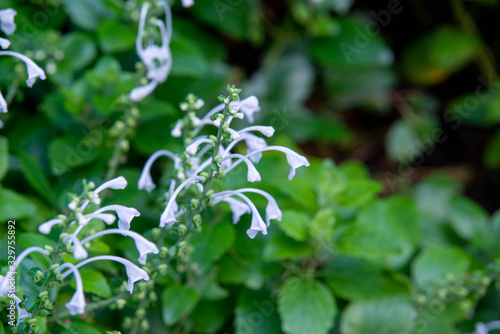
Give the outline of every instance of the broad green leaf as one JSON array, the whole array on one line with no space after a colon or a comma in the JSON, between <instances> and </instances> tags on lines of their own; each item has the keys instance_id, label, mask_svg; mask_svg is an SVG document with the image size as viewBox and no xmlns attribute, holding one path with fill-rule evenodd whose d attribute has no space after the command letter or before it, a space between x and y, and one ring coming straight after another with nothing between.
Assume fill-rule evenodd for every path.
<instances>
[{"instance_id":1,"label":"broad green leaf","mask_svg":"<svg viewBox=\"0 0 500 334\"><path fill-rule=\"evenodd\" d=\"M443 221L447 219L450 211L449 208L451 198L455 195L459 193L461 186L448 178L437 175L419 183L416 187L414 196L415 201L419 209L419 211L439 221Z\"/></svg>"},{"instance_id":2,"label":"broad green leaf","mask_svg":"<svg viewBox=\"0 0 500 334\"><path fill-rule=\"evenodd\" d=\"M105 53L111 53L125 51L134 47L137 32L115 20L105 20L100 23L97 33L100 48Z\"/></svg>"},{"instance_id":3,"label":"broad green leaf","mask_svg":"<svg viewBox=\"0 0 500 334\"><path fill-rule=\"evenodd\" d=\"M7 138L2 136L1 138L0 136L0 181L3 179L7 172L9 167L9 160L8 162L9 156L8 140Z\"/></svg>"},{"instance_id":4,"label":"broad green leaf","mask_svg":"<svg viewBox=\"0 0 500 334\"><path fill-rule=\"evenodd\" d=\"M31 186L42 196L46 199L49 203L54 204L56 196L54 190L41 169L35 158L23 152L19 152L19 161L21 169L26 179Z\"/></svg>"},{"instance_id":5,"label":"broad green leaf","mask_svg":"<svg viewBox=\"0 0 500 334\"><path fill-rule=\"evenodd\" d=\"M321 207L330 207L331 203L335 201L338 195L345 190L348 181L348 177L337 167L333 161L329 159L325 159L322 163L318 178L317 184L315 185L318 193L318 202Z\"/></svg>"},{"instance_id":6,"label":"broad green leaf","mask_svg":"<svg viewBox=\"0 0 500 334\"><path fill-rule=\"evenodd\" d=\"M188 318L193 322L193 333L205 333L209 334L214 333L218 333L227 321L228 317L230 316L234 305L226 300L216 301L205 301L201 300L197 305Z\"/></svg>"},{"instance_id":7,"label":"broad green leaf","mask_svg":"<svg viewBox=\"0 0 500 334\"><path fill-rule=\"evenodd\" d=\"M467 272L470 265L470 260L466 253L460 249L449 246L433 246L425 249L418 255L412 265L412 276L421 288L429 288L434 283L438 283L444 280L448 274L455 277L459 277Z\"/></svg>"},{"instance_id":8,"label":"broad green leaf","mask_svg":"<svg viewBox=\"0 0 500 334\"><path fill-rule=\"evenodd\" d=\"M191 235L188 242L193 249L193 253L191 255L191 262L197 265L196 271L199 273L203 273L209 269L213 262L221 258L224 254L232 245L235 239L235 234L234 227L228 223L216 224L218 225L204 224L205 228L204 232L200 235Z\"/></svg>"},{"instance_id":9,"label":"broad green leaf","mask_svg":"<svg viewBox=\"0 0 500 334\"><path fill-rule=\"evenodd\" d=\"M26 197L22 195L17 193L12 190L4 188L0 188L0 221L5 221L17 219L21 219L33 216L36 212L36 207L34 203Z\"/></svg>"},{"instance_id":10,"label":"broad green leaf","mask_svg":"<svg viewBox=\"0 0 500 334\"><path fill-rule=\"evenodd\" d=\"M382 185L378 182L367 179L355 179L348 182L344 191L337 196L336 201L341 205L347 207L351 207L360 206L366 203L371 200L374 196L382 190Z\"/></svg>"},{"instance_id":11,"label":"broad green leaf","mask_svg":"<svg viewBox=\"0 0 500 334\"><path fill-rule=\"evenodd\" d=\"M310 216L303 212L292 210L283 210L283 216L281 221L277 221L275 222L286 235L291 238L297 241L306 241L308 238L308 231L312 220Z\"/></svg>"},{"instance_id":12,"label":"broad green leaf","mask_svg":"<svg viewBox=\"0 0 500 334\"><path fill-rule=\"evenodd\" d=\"M56 137L50 144L48 150L49 159L51 163L51 167L55 175L61 175L72 169L88 164L95 160L97 157L100 149L101 141L89 135L81 138L72 136Z\"/></svg>"},{"instance_id":13,"label":"broad green leaf","mask_svg":"<svg viewBox=\"0 0 500 334\"><path fill-rule=\"evenodd\" d=\"M113 16L111 11L106 5L104 1L100 0L88 0L84 1L76 0L68 0L64 2L64 8L73 23L82 28L88 30L96 30L99 25L100 21L105 18L109 18Z\"/></svg>"},{"instance_id":14,"label":"broad green leaf","mask_svg":"<svg viewBox=\"0 0 500 334\"><path fill-rule=\"evenodd\" d=\"M467 240L474 240L472 239L480 240L485 233L488 216L487 212L477 203L467 198L459 196L455 196L450 203L450 223L458 235Z\"/></svg>"},{"instance_id":15,"label":"broad green leaf","mask_svg":"<svg viewBox=\"0 0 500 334\"><path fill-rule=\"evenodd\" d=\"M456 28L443 26L425 35L410 45L403 55L403 68L406 75L409 80L414 83L424 85L435 85L445 80L452 74L460 69L465 65L473 58L477 51L479 44L476 37Z\"/></svg>"},{"instance_id":16,"label":"broad green leaf","mask_svg":"<svg viewBox=\"0 0 500 334\"><path fill-rule=\"evenodd\" d=\"M278 309L282 319L282 330L288 334L294 334L313 333L318 334L327 333L333 326L334 318L337 312L335 300L330 290L324 284L319 281L302 277L292 277L285 281L280 289L278 300Z\"/></svg>"},{"instance_id":17,"label":"broad green leaf","mask_svg":"<svg viewBox=\"0 0 500 334\"><path fill-rule=\"evenodd\" d=\"M163 292L161 296L163 322L170 326L176 323L179 319L192 311L198 301L198 297L195 291L185 286L175 283L167 287Z\"/></svg>"},{"instance_id":18,"label":"broad green leaf","mask_svg":"<svg viewBox=\"0 0 500 334\"><path fill-rule=\"evenodd\" d=\"M409 293L408 288L401 284L393 281L388 276L383 274L383 268L369 261L353 257L339 256L333 259L331 263L326 266L322 274L328 284L332 289L336 295L348 300L363 300L382 297L396 293Z\"/></svg>"},{"instance_id":19,"label":"broad green leaf","mask_svg":"<svg viewBox=\"0 0 500 334\"><path fill-rule=\"evenodd\" d=\"M197 294L201 298L207 300L217 300L222 299L228 296L229 292L221 287L217 282L218 268L214 266L206 273L200 276L196 277L195 281L193 285L193 289Z\"/></svg>"},{"instance_id":20,"label":"broad green leaf","mask_svg":"<svg viewBox=\"0 0 500 334\"><path fill-rule=\"evenodd\" d=\"M402 197L393 197L386 200L380 200L373 202L362 208L356 223L348 227L341 233L337 242L338 249L348 255L361 257L361 258L373 260L392 268L401 267L410 258L420 239L420 230L418 224L418 218L416 209L410 199Z\"/></svg>"},{"instance_id":21,"label":"broad green leaf","mask_svg":"<svg viewBox=\"0 0 500 334\"><path fill-rule=\"evenodd\" d=\"M235 325L237 334L249 334L272 333L279 333L280 329L280 320L277 312L275 303L270 298L271 294L268 290L254 291L245 289L239 294L237 304L235 310Z\"/></svg>"},{"instance_id":22,"label":"broad green leaf","mask_svg":"<svg viewBox=\"0 0 500 334\"><path fill-rule=\"evenodd\" d=\"M80 272L82 279L84 283L84 292L92 293L103 298L107 298L111 297L112 293L111 294L111 289L108 283L108 279L100 272L96 270L90 269L81 269ZM76 288L76 284L74 280L71 280L70 285L74 288Z\"/></svg>"},{"instance_id":23,"label":"broad green leaf","mask_svg":"<svg viewBox=\"0 0 500 334\"><path fill-rule=\"evenodd\" d=\"M64 330L60 333L65 334L83 334L81 333L90 334L102 334L102 332L93 325L90 325L82 321L78 320L72 320L72 321L65 325Z\"/></svg>"},{"instance_id":24,"label":"broad green leaf","mask_svg":"<svg viewBox=\"0 0 500 334\"><path fill-rule=\"evenodd\" d=\"M72 32L63 36L61 43L61 48L65 56L58 65L58 69L71 73L75 72L84 68L90 64L93 61L97 54L97 49L94 40L89 35L82 32Z\"/></svg>"},{"instance_id":25,"label":"broad green leaf","mask_svg":"<svg viewBox=\"0 0 500 334\"><path fill-rule=\"evenodd\" d=\"M333 236L334 229L336 221L334 210L331 208L326 208L318 211L310 223L310 233L312 237L321 242L326 242L330 241Z\"/></svg>"},{"instance_id":26,"label":"broad green leaf","mask_svg":"<svg viewBox=\"0 0 500 334\"><path fill-rule=\"evenodd\" d=\"M282 234L276 232L270 232L271 238L267 242L265 247L263 256L264 260L269 262L282 260L289 259L299 259L306 256L314 254L314 248L310 245L293 240Z\"/></svg>"},{"instance_id":27,"label":"broad green leaf","mask_svg":"<svg viewBox=\"0 0 500 334\"><path fill-rule=\"evenodd\" d=\"M407 297L397 296L385 297L385 298L354 302L349 304L342 315L340 329L342 334L371 334L375 333L394 334L409 333L412 328L415 311Z\"/></svg>"}]
</instances>

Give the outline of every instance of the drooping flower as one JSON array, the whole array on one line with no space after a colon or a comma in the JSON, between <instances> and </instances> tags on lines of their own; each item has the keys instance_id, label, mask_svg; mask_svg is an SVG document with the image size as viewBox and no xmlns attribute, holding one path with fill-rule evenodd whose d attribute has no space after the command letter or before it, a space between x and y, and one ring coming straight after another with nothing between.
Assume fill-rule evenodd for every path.
<instances>
[{"instance_id":1,"label":"drooping flower","mask_svg":"<svg viewBox=\"0 0 500 334\"><path fill-rule=\"evenodd\" d=\"M144 189L148 192L151 192L156 186L152 180L150 172L151 168L153 164L158 158L162 156L166 156L174 160L174 167L177 168L181 161L179 157L173 153L167 150L159 150L150 156L146 162L138 182L138 189L140 190Z\"/></svg>"},{"instance_id":2,"label":"drooping flower","mask_svg":"<svg viewBox=\"0 0 500 334\"><path fill-rule=\"evenodd\" d=\"M140 212L134 208L130 207L126 207L121 205L108 205L97 210L93 213L85 216L88 218L98 218L101 213L108 211L115 211L119 219L118 223L119 229L126 230L130 230L130 224L133 218L140 216Z\"/></svg>"},{"instance_id":3,"label":"drooping flower","mask_svg":"<svg viewBox=\"0 0 500 334\"><path fill-rule=\"evenodd\" d=\"M10 8L2 10L0 10L0 29L7 35L11 35L16 29L16 25L14 21L14 18L17 13L14 9Z\"/></svg>"},{"instance_id":4,"label":"drooping flower","mask_svg":"<svg viewBox=\"0 0 500 334\"><path fill-rule=\"evenodd\" d=\"M84 314L85 312L86 303L85 298L82 279L77 266L70 263L64 263L54 271L57 273L61 272L64 268L70 268L63 274L63 278L67 276L71 273L74 275L76 284L76 289L70 301L67 303L65 305L71 315Z\"/></svg>"},{"instance_id":5,"label":"drooping flower","mask_svg":"<svg viewBox=\"0 0 500 334\"><path fill-rule=\"evenodd\" d=\"M147 3L143 4L141 10L138 34L136 41L136 50L139 57L147 69L146 77L151 81L145 86L135 88L131 91L130 96L131 100L135 101L139 101L151 93L158 85L166 80L170 71L172 63L170 47L169 47L171 36L172 27L170 6L164 1L158 1L164 7L165 17L165 22L158 19L155 22L160 31L162 44L160 46L150 43L145 48L143 45L143 37L149 6Z\"/></svg>"},{"instance_id":6,"label":"drooping flower","mask_svg":"<svg viewBox=\"0 0 500 334\"><path fill-rule=\"evenodd\" d=\"M268 200L268 204L266 207L266 222L268 227L270 225L270 221L271 219L275 219L279 221L281 221L282 217L282 213L276 201L273 196L272 196L268 193L262 190L254 188L244 188L237 190L237 191L241 193L250 192L259 194L263 196Z\"/></svg>"},{"instance_id":7,"label":"drooping flower","mask_svg":"<svg viewBox=\"0 0 500 334\"><path fill-rule=\"evenodd\" d=\"M23 61L26 65L28 76L26 83L28 87L32 87L38 77L42 80L45 80L46 78L45 72L29 58L24 55L17 52L9 51L3 50L5 51L0 51L0 56L12 56L17 58Z\"/></svg>"},{"instance_id":8,"label":"drooping flower","mask_svg":"<svg viewBox=\"0 0 500 334\"><path fill-rule=\"evenodd\" d=\"M97 194L106 189L115 189L113 190L124 189L127 185L127 181L123 176L119 176L104 183L94 190L94 193Z\"/></svg>"},{"instance_id":9,"label":"drooping flower","mask_svg":"<svg viewBox=\"0 0 500 334\"><path fill-rule=\"evenodd\" d=\"M218 193L214 194L214 203L217 203L221 201L230 196L237 196L244 200L248 205L252 212L252 216L251 227L247 231L248 236L253 239L258 234L259 230L262 234L267 235L267 227L260 214L255 206L251 200L245 195L237 191L223 191Z\"/></svg>"},{"instance_id":10,"label":"drooping flower","mask_svg":"<svg viewBox=\"0 0 500 334\"><path fill-rule=\"evenodd\" d=\"M7 49L10 45L11 44L10 41L4 38L0 38L0 48L5 49Z\"/></svg>"},{"instance_id":11,"label":"drooping flower","mask_svg":"<svg viewBox=\"0 0 500 334\"><path fill-rule=\"evenodd\" d=\"M199 146L204 143L213 144L212 140L211 140L207 138L201 138L197 140L196 140L186 148L186 152L192 155L196 155L196 153L198 149Z\"/></svg>"},{"instance_id":12,"label":"drooping flower","mask_svg":"<svg viewBox=\"0 0 500 334\"><path fill-rule=\"evenodd\" d=\"M193 5L194 5L194 0L182 0L182 5L185 7L189 7Z\"/></svg>"},{"instance_id":13,"label":"drooping flower","mask_svg":"<svg viewBox=\"0 0 500 334\"><path fill-rule=\"evenodd\" d=\"M173 193L170 198L165 209L160 218L160 227L164 227L166 223L171 227L177 220L175 214L174 208L174 204L179 193L186 187L196 182L206 180L203 177L195 175L187 179L180 184Z\"/></svg>"},{"instance_id":14,"label":"drooping flower","mask_svg":"<svg viewBox=\"0 0 500 334\"><path fill-rule=\"evenodd\" d=\"M241 159L238 161L244 161L247 166L248 171L247 174L247 180L250 182L258 182L262 179L261 178L259 173L253 164L247 157L240 154L231 154L226 156L220 160L222 162L228 159L232 159L236 158Z\"/></svg>"},{"instance_id":15,"label":"drooping flower","mask_svg":"<svg viewBox=\"0 0 500 334\"><path fill-rule=\"evenodd\" d=\"M52 219L42 224L41 224L38 229L40 233L47 234L49 234L53 226L58 225L63 223L64 222L60 219Z\"/></svg>"},{"instance_id":16,"label":"drooping flower","mask_svg":"<svg viewBox=\"0 0 500 334\"><path fill-rule=\"evenodd\" d=\"M136 247L139 252L140 256L138 260L140 264L145 265L146 263L148 253L149 254L158 254L159 251L156 245L145 238L141 235L135 232L127 230L113 229L108 229L96 233L80 241L83 245L84 244L96 238L104 235L113 234L118 234L130 237L134 240Z\"/></svg>"},{"instance_id":17,"label":"drooping flower","mask_svg":"<svg viewBox=\"0 0 500 334\"><path fill-rule=\"evenodd\" d=\"M488 334L490 331L495 330L499 330L500 328L500 321L493 321L486 324L485 324L481 322L477 323L475 327L475 332L472 334Z\"/></svg>"},{"instance_id":18,"label":"drooping flower","mask_svg":"<svg viewBox=\"0 0 500 334\"><path fill-rule=\"evenodd\" d=\"M89 263L97 261L105 260L109 260L124 264L128 278L127 290L131 293L133 292L134 283L140 280L149 281L149 276L147 272L137 266L130 261L120 257L114 256L98 256L87 259L75 265L76 270L77 269ZM62 278L67 277L70 273L69 271L62 273Z\"/></svg>"},{"instance_id":19,"label":"drooping flower","mask_svg":"<svg viewBox=\"0 0 500 334\"><path fill-rule=\"evenodd\" d=\"M251 213L251 209L250 208L247 204L240 201L236 199L229 197L228 197L223 200L229 204L231 211L233 214L233 224L236 224L241 218L244 214Z\"/></svg>"}]
</instances>

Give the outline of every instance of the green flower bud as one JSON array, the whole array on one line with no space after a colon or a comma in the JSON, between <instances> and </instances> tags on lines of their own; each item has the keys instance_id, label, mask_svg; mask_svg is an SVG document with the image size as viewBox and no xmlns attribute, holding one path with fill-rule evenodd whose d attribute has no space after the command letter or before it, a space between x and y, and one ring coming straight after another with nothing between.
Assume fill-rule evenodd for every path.
<instances>
[{"instance_id":1,"label":"green flower bud","mask_svg":"<svg viewBox=\"0 0 500 334\"><path fill-rule=\"evenodd\" d=\"M117 308L119 309L123 309L125 307L126 303L127 303L125 299L118 299L116 302Z\"/></svg>"},{"instance_id":2,"label":"green flower bud","mask_svg":"<svg viewBox=\"0 0 500 334\"><path fill-rule=\"evenodd\" d=\"M178 231L179 235L183 235L187 230L187 229L186 225L182 224L181 223L178 227Z\"/></svg>"},{"instance_id":3,"label":"green flower bud","mask_svg":"<svg viewBox=\"0 0 500 334\"><path fill-rule=\"evenodd\" d=\"M167 273L168 265L166 264L162 264L158 266L159 273L160 272L162 275L166 275Z\"/></svg>"}]
</instances>

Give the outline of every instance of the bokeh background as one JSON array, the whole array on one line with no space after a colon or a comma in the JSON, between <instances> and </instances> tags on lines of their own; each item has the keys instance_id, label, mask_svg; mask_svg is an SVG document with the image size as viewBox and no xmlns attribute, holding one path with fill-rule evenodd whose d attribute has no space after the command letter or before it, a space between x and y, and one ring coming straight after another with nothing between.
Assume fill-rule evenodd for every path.
<instances>
[{"instance_id":1,"label":"bokeh background","mask_svg":"<svg viewBox=\"0 0 500 334\"><path fill-rule=\"evenodd\" d=\"M138 103L139 115L129 115L122 100L144 75L134 48L141 0L30 0L18 1L0 0L0 8L15 7L18 30L10 37L11 49L28 55L47 72L47 80L26 89L24 65L0 56L0 88L9 101L9 113L0 115L4 125L0 132L0 225L14 219L21 222L17 231L19 247L54 243L54 237L38 235L36 226L65 210L68 192L77 192L83 178L98 181L117 175L125 175L131 186L112 197L112 202L135 206L142 214L134 230L145 232L155 226L163 209L159 190L151 195L137 190L136 183L146 158L158 149L182 150L182 142L171 138L170 130L183 113L178 106L190 92L205 100L204 112L216 105L228 82L244 89L241 96L258 96L262 110L256 117L256 123L273 126L278 131L273 143L287 145L307 155L313 165L288 183L288 168L283 157L270 155L261 162L262 187L274 195L284 211L283 222L273 224L267 236L248 241L244 231L249 219L233 227L229 211L208 212L208 218L221 224L207 224L201 236L190 238L195 250L191 261L200 265L179 281L166 277L155 307L148 311L153 333L390 333L472 333L476 322L500 319L499 279L500 197L500 84L497 65L500 43L497 25L500 4L496 0L464 1L391 0L387 1L340 0L309 1L199 0L188 9L173 1L172 69L167 81L159 86L153 95ZM124 308L90 312L85 318L49 322L50 333L96 333L121 328L124 316L134 317L134 300ZM95 268L87 274L96 284L87 292L89 300L108 299L121 280L116 268ZM224 185L233 188L247 184L238 173L228 176ZM127 255L127 244L116 244L116 248L100 250ZM168 174L169 163L153 170L155 177ZM34 287L26 280L21 280L26 292Z\"/></svg>"}]
</instances>

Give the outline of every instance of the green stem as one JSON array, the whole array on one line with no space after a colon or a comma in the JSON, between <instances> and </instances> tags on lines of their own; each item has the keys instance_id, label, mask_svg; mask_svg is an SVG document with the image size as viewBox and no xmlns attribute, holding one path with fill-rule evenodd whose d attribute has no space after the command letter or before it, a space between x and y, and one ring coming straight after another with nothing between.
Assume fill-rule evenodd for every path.
<instances>
[{"instance_id":1,"label":"green stem","mask_svg":"<svg viewBox=\"0 0 500 334\"><path fill-rule=\"evenodd\" d=\"M7 96L6 94L5 100L8 106L11 103L17 92L19 88L19 85L21 81L21 79L19 75L16 75L14 79L8 89Z\"/></svg>"},{"instance_id":2,"label":"green stem","mask_svg":"<svg viewBox=\"0 0 500 334\"><path fill-rule=\"evenodd\" d=\"M122 150L121 144L126 138L129 129L126 121L129 116L129 112L126 112L125 117L124 127L121 131L115 143L111 159L109 161L109 166L107 171L105 175L105 181L112 179L115 175L117 171L119 165L119 161Z\"/></svg>"},{"instance_id":3,"label":"green stem","mask_svg":"<svg viewBox=\"0 0 500 334\"><path fill-rule=\"evenodd\" d=\"M494 58L491 51L483 40L479 30L462 3L462 0L450 0L453 11L456 18L459 22L463 29L471 35L476 37L479 42L479 52L477 60L477 64L479 67L483 75L487 78L491 75L494 81L498 78L496 71L497 66Z\"/></svg>"},{"instance_id":4,"label":"green stem","mask_svg":"<svg viewBox=\"0 0 500 334\"><path fill-rule=\"evenodd\" d=\"M100 300L96 302L88 304L85 309L86 313L91 311L100 309L107 306L112 303L117 301L120 299L126 299L131 294L127 293L124 293L117 295L107 299ZM48 322L55 322L62 319L66 319L66 318L71 316L69 312L70 311L65 310L49 318L48 317Z\"/></svg>"}]
</instances>

